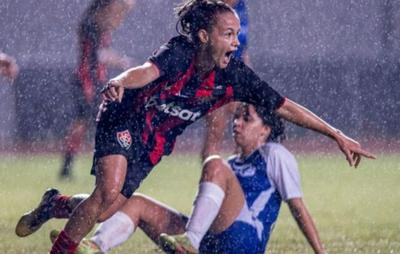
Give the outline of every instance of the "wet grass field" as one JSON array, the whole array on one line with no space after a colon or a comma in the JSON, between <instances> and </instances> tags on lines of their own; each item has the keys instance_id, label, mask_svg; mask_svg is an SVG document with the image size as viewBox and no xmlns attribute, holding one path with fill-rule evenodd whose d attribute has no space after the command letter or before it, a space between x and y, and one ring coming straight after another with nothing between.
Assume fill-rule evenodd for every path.
<instances>
[{"instance_id":1,"label":"wet grass field","mask_svg":"<svg viewBox=\"0 0 400 254\"><path fill-rule=\"evenodd\" d=\"M305 201L315 221L321 237L329 253L400 253L400 154L380 155L377 161L364 161L358 169L352 169L348 167L345 160L339 155L308 155L297 155L300 167ZM73 181L59 182L57 176L61 161L58 155L0 155L0 254L47 253L51 247L48 236L51 229L61 229L65 222L54 220L44 225L37 233L25 238L18 238L14 233L14 227L20 215L38 203L44 190L49 187L56 186L65 194L83 193L92 191L94 178L88 174L91 164L91 156L80 156L75 165ZM190 212L193 197L195 193L200 172L199 157L190 155L175 155L162 161L141 186L140 191L172 206L185 213ZM268 253L313 253L291 217L285 204L283 208L268 246ZM138 230L128 242L110 253L162 253Z\"/></svg>"}]
</instances>

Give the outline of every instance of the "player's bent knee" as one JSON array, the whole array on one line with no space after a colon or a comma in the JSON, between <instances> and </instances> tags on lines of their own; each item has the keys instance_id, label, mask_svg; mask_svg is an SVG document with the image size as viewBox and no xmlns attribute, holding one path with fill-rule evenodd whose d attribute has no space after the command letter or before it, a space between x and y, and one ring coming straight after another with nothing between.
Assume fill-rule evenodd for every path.
<instances>
[{"instance_id":1,"label":"player's bent knee","mask_svg":"<svg viewBox=\"0 0 400 254\"><path fill-rule=\"evenodd\" d=\"M217 181L217 182L229 180L233 175L230 169L228 164L227 164L221 160L216 160L208 163L204 166L202 174L202 181L210 181L212 182Z\"/></svg>"},{"instance_id":2,"label":"player's bent knee","mask_svg":"<svg viewBox=\"0 0 400 254\"><path fill-rule=\"evenodd\" d=\"M134 193L131 198L127 201L130 207L146 208L146 207L149 202L149 198L146 196L140 193Z\"/></svg>"},{"instance_id":3,"label":"player's bent knee","mask_svg":"<svg viewBox=\"0 0 400 254\"><path fill-rule=\"evenodd\" d=\"M98 202L100 206L103 211L110 207L117 199L118 196L120 192L119 190L115 188L110 188L112 189L103 189L99 191L94 195L96 200L96 202Z\"/></svg>"}]
</instances>

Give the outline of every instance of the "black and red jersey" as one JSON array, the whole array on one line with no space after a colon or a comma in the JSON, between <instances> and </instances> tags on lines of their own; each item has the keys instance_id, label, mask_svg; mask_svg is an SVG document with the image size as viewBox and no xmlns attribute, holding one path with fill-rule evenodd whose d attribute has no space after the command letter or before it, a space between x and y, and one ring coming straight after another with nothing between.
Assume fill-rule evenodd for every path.
<instances>
[{"instance_id":1,"label":"black and red jersey","mask_svg":"<svg viewBox=\"0 0 400 254\"><path fill-rule=\"evenodd\" d=\"M148 59L158 66L161 74L160 78L140 89L128 91L122 102L124 106L119 107L134 112L135 123L139 123L138 128L140 139L149 153L150 161L155 165L163 156L171 153L177 136L181 134L186 127L208 113L231 101L241 101L263 106L272 112L283 103L284 98L256 75L251 69L238 59L232 59L226 69L216 68L201 78L197 73L194 66L195 49L190 41L183 36L176 36L162 47Z\"/></svg>"},{"instance_id":2,"label":"black and red jersey","mask_svg":"<svg viewBox=\"0 0 400 254\"><path fill-rule=\"evenodd\" d=\"M98 51L103 48L111 47L111 33L102 31L101 30L95 20L93 14L87 14L82 20L80 24L78 33L79 39L79 56L77 74L81 87L85 94L95 94L96 88L100 84L104 84L107 80L106 65L99 61ZM85 98L89 100L94 98Z\"/></svg>"}]
</instances>

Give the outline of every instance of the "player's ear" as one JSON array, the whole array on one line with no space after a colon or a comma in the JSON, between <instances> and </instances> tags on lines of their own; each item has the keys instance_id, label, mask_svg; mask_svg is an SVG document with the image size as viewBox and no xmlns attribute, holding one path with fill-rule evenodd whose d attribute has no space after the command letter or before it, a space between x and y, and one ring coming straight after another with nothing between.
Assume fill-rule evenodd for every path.
<instances>
[{"instance_id":1,"label":"player's ear","mask_svg":"<svg viewBox=\"0 0 400 254\"><path fill-rule=\"evenodd\" d=\"M272 130L271 127L264 125L259 134L260 136L263 140L267 140L270 135Z\"/></svg>"},{"instance_id":2,"label":"player's ear","mask_svg":"<svg viewBox=\"0 0 400 254\"><path fill-rule=\"evenodd\" d=\"M204 44L208 43L209 39L209 35L207 31L204 29L200 29L198 32L198 36L200 43Z\"/></svg>"}]
</instances>

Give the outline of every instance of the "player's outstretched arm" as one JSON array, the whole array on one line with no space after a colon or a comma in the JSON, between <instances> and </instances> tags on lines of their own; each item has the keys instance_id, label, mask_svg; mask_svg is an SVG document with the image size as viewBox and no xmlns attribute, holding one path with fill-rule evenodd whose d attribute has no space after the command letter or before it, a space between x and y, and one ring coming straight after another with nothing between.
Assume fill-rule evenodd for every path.
<instances>
[{"instance_id":1,"label":"player's outstretched arm","mask_svg":"<svg viewBox=\"0 0 400 254\"><path fill-rule=\"evenodd\" d=\"M135 67L129 69L120 74L116 77L110 80L105 87L102 92L105 100L112 101L117 101L121 102L125 88L129 89L140 88L155 80L160 76L160 72L158 68L153 62L147 61L142 65Z\"/></svg>"},{"instance_id":2,"label":"player's outstretched arm","mask_svg":"<svg viewBox=\"0 0 400 254\"><path fill-rule=\"evenodd\" d=\"M318 232L312 219L308 211L301 198L295 198L287 200L287 202L293 217L296 221L300 229L313 249L316 254L322 254L326 253L319 237Z\"/></svg>"},{"instance_id":3,"label":"player's outstretched arm","mask_svg":"<svg viewBox=\"0 0 400 254\"><path fill-rule=\"evenodd\" d=\"M288 99L286 99L283 105L276 111L279 116L300 126L311 129L327 136L335 140L337 143L340 149L345 155L348 162L350 166L358 166L360 162L362 157L370 158L375 160L375 155L363 149L359 143L343 134L341 131L333 127L324 121L309 110L302 106Z\"/></svg>"}]
</instances>

